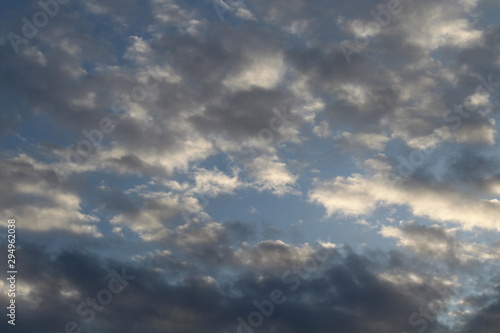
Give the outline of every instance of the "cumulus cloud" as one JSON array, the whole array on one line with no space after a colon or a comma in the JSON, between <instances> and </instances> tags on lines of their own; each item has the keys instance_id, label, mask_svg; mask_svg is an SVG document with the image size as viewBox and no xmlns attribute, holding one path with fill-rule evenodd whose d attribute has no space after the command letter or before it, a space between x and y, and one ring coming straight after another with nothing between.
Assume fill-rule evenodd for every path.
<instances>
[{"instance_id":1,"label":"cumulus cloud","mask_svg":"<svg viewBox=\"0 0 500 333\"><path fill-rule=\"evenodd\" d=\"M487 245L473 242L465 242L457 240L455 235L450 231L436 226L430 227L409 224L400 228L392 226L383 225L379 233L384 237L397 239L399 245L409 249L420 256L444 261L449 265L465 265L471 262L482 262L498 260L498 253L493 249L489 249Z\"/></svg>"},{"instance_id":2,"label":"cumulus cloud","mask_svg":"<svg viewBox=\"0 0 500 333\"><path fill-rule=\"evenodd\" d=\"M408 206L414 215L425 217L438 222L457 222L467 229L482 228L493 230L499 230L495 222L500 213L500 207L497 200L482 199L468 196L467 193L461 193L449 188L443 184L439 187L431 184L413 183L402 184L397 182L391 182L388 178L376 176L372 178L368 178L356 173L350 177L337 177L329 181L320 182L309 192L309 199L313 202L323 205L328 216L336 213L357 216L370 214L379 207L390 206Z\"/></svg>"},{"instance_id":3,"label":"cumulus cloud","mask_svg":"<svg viewBox=\"0 0 500 333\"><path fill-rule=\"evenodd\" d=\"M24 154L4 161L0 164L0 177L4 186L9 187L9 191L3 194L4 199L0 208L4 216L15 217L27 222L23 224L23 229L43 232L47 231L60 230L89 234L97 237L102 235L99 230L97 224L100 220L97 216L83 213L82 200L78 193L71 189L60 185L56 176L50 165L38 162ZM8 223L4 220L2 224L6 227Z\"/></svg>"},{"instance_id":4,"label":"cumulus cloud","mask_svg":"<svg viewBox=\"0 0 500 333\"><path fill-rule=\"evenodd\" d=\"M137 278L85 329L97 331L218 332L238 329L238 316L248 321L248 314L275 289L282 289L287 299L256 331L325 332L334 327L340 332L399 332L425 329L431 332L491 332L498 327L497 233L500 214L497 139L500 33L497 26L498 6L494 0L422 1L333 1L279 0L227 1L222 18L215 3L171 0L93 0L59 5L58 13L31 37L13 47L11 32L23 37L23 21L42 9L37 2L8 3L0 25L0 108L0 211L2 216L15 217L25 242L20 247L23 274L18 296L28 311L19 314L19 332L31 332L33 328L57 331L74 318L77 305L104 287L109 271L126 265ZM423 305L435 309L437 318L423 320ZM103 119L112 121L112 130L99 133ZM319 263L324 249L333 255ZM401 4L391 15L390 5ZM3 218L0 233L7 229Z\"/></svg>"}]
</instances>

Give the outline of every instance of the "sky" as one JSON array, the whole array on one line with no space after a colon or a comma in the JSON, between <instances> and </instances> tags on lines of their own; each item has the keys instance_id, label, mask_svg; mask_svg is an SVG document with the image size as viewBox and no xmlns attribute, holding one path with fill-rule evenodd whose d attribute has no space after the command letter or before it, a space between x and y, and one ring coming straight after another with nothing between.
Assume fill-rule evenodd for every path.
<instances>
[{"instance_id":1,"label":"sky","mask_svg":"<svg viewBox=\"0 0 500 333\"><path fill-rule=\"evenodd\" d=\"M9 219L16 220L16 325L8 322L10 280L0 279L1 332L212 333L323 333L497 333L500 326L500 164L497 127L500 90L500 2L496 0L148 0L3 0L0 4L0 242L2 276L7 275Z\"/></svg>"}]
</instances>

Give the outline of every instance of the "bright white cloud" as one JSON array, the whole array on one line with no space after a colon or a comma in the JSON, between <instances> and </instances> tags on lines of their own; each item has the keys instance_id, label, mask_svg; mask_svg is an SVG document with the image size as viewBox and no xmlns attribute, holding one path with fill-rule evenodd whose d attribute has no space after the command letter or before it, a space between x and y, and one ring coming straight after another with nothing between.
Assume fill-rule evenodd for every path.
<instances>
[{"instance_id":1,"label":"bright white cloud","mask_svg":"<svg viewBox=\"0 0 500 333\"><path fill-rule=\"evenodd\" d=\"M396 205L409 207L414 215L424 217L440 222L457 222L467 229L478 227L498 231L500 227L496 222L500 216L500 202L482 199L448 189L422 185L406 186L402 183L395 182L391 183L385 177L375 176L371 179L356 173L350 177L337 177L329 181L318 182L313 190L309 194L310 201L318 203L324 206L328 216L338 213L347 215L358 216L370 214L379 207Z\"/></svg>"}]
</instances>

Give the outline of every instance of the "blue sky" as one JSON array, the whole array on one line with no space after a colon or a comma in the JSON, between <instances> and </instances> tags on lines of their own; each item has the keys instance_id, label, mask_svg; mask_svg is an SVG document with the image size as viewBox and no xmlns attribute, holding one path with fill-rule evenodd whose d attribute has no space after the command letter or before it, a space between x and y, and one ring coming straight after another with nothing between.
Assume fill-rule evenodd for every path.
<instances>
[{"instance_id":1,"label":"blue sky","mask_svg":"<svg viewBox=\"0 0 500 333\"><path fill-rule=\"evenodd\" d=\"M16 218L19 262L17 328L2 320L2 330L22 332L159 332L397 332L442 333L497 332L499 324L500 190L497 129L500 83L500 29L496 21L500 12L497 0L283 1L252 0L217 2L168 0L6 1L0 5L0 224L2 253L6 248L7 219ZM101 297L106 291L123 268L132 277L107 305ZM87 300L98 295L95 309ZM1 304L10 302L5 294L0 294ZM227 6L220 16L215 6ZM287 299L281 302L276 290Z\"/></svg>"}]
</instances>

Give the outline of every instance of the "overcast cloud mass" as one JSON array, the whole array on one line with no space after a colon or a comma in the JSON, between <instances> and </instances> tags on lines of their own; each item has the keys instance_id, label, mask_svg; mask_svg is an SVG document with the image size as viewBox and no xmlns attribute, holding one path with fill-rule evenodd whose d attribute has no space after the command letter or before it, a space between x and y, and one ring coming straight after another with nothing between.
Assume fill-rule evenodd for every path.
<instances>
[{"instance_id":1,"label":"overcast cloud mass","mask_svg":"<svg viewBox=\"0 0 500 333\"><path fill-rule=\"evenodd\" d=\"M0 243L2 276L7 275L8 218L16 219L16 325L8 324L9 280L0 279L1 332L214 333L312 333L497 333L500 326L500 163L497 128L500 91L500 1L494 0L121 0L2 0L0 7Z\"/></svg>"}]
</instances>

